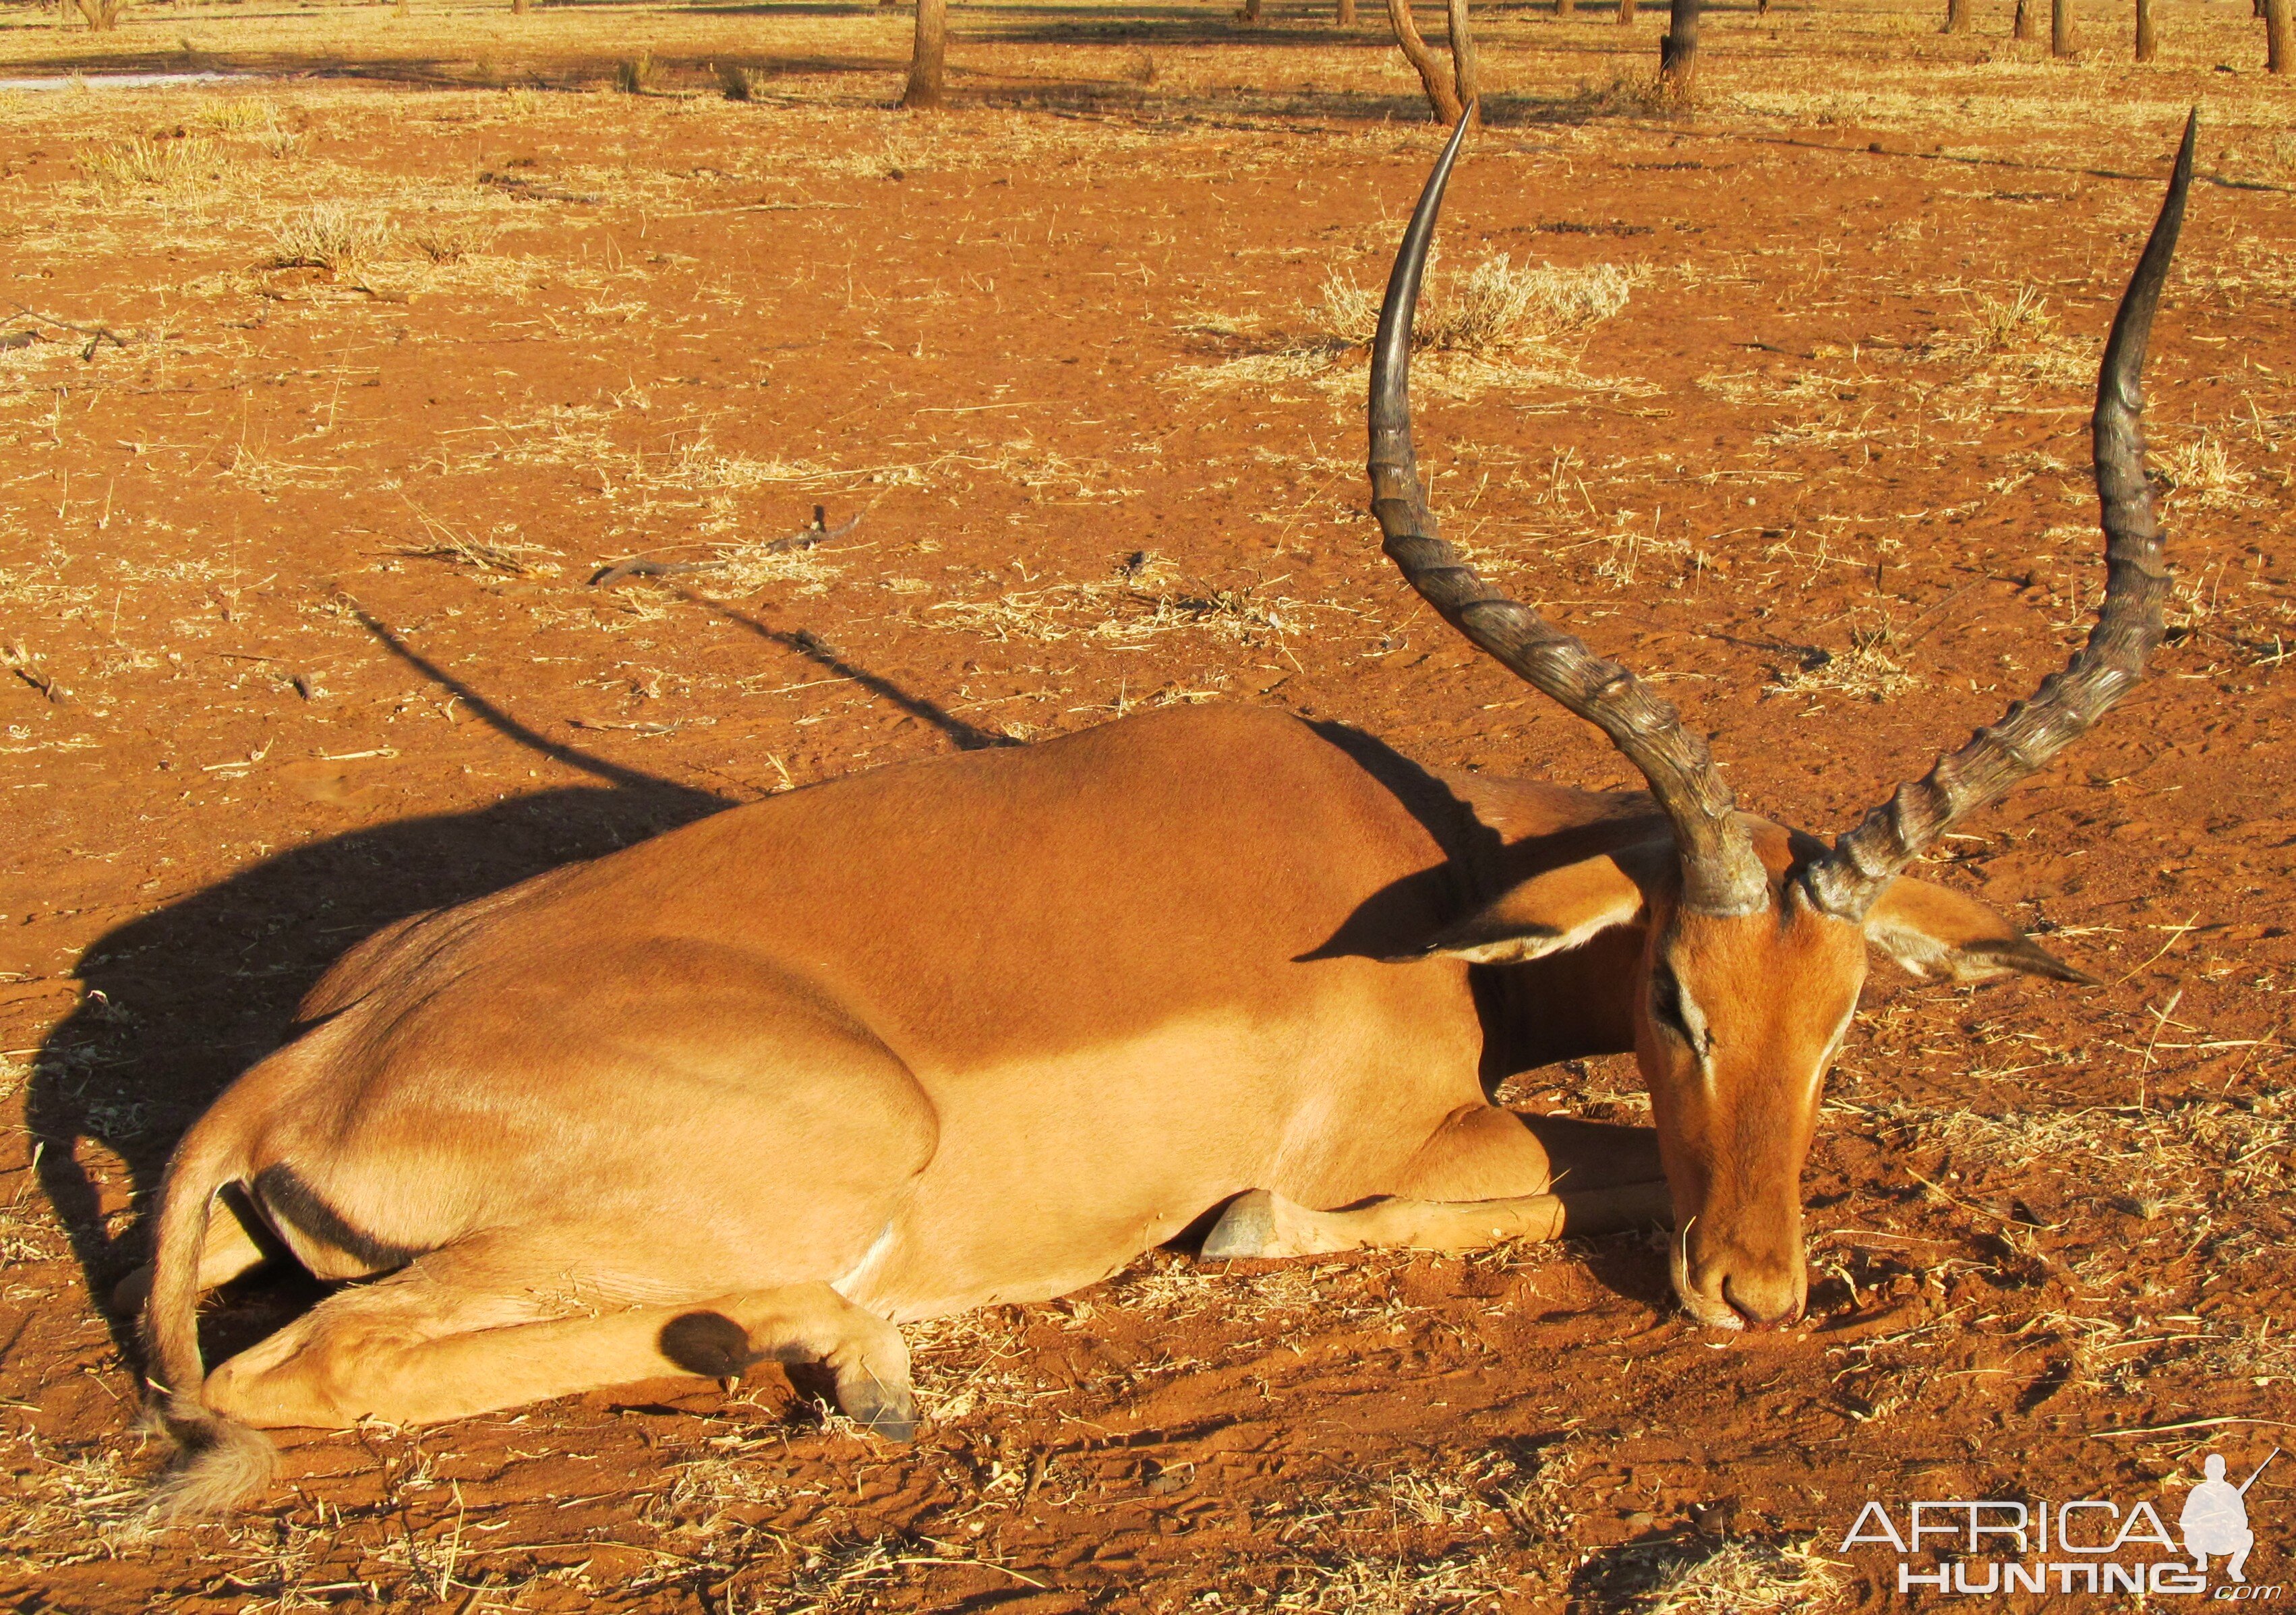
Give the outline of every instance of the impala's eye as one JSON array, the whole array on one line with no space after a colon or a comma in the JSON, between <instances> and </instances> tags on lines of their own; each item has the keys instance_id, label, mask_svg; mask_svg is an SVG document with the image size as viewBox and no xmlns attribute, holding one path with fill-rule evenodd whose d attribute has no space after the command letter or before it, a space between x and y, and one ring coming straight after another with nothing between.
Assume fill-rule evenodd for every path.
<instances>
[{"instance_id":1,"label":"impala's eye","mask_svg":"<svg viewBox=\"0 0 2296 1615\"><path fill-rule=\"evenodd\" d=\"M1671 970L1660 964L1652 973L1652 1013L1660 1025L1694 1047L1697 1041L1687 1023L1684 1011L1681 987Z\"/></svg>"}]
</instances>

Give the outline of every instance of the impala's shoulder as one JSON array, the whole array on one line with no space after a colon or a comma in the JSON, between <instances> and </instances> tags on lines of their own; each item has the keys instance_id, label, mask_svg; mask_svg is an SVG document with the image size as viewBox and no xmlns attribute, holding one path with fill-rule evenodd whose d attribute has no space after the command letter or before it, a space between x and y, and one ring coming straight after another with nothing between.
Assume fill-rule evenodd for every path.
<instances>
[{"instance_id":1,"label":"impala's shoulder","mask_svg":"<svg viewBox=\"0 0 2296 1615\"><path fill-rule=\"evenodd\" d=\"M1805 866L1827 852L1827 842L1808 832L1746 814L1740 814L1737 820L1745 828L1758 857L1774 879L1783 879L1789 871Z\"/></svg>"},{"instance_id":2,"label":"impala's shoulder","mask_svg":"<svg viewBox=\"0 0 2296 1615\"><path fill-rule=\"evenodd\" d=\"M1605 847L1669 835L1667 823L1647 791L1601 791L1545 782L1460 770L1439 769L1431 771L1470 809L1478 823L1511 846L1559 836L1588 837Z\"/></svg>"}]
</instances>

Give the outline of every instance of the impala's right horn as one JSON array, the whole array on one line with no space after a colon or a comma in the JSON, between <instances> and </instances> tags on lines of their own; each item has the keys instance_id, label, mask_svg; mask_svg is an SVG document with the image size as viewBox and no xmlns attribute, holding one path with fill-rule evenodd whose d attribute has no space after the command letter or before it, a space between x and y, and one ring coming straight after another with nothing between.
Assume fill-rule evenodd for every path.
<instances>
[{"instance_id":1,"label":"impala's right horn","mask_svg":"<svg viewBox=\"0 0 2296 1615\"><path fill-rule=\"evenodd\" d=\"M2089 639L2063 668L2044 679L2031 700L2013 704L1998 724L1979 729L1960 750L1940 758L1923 780L1902 786L1805 871L1803 883L1818 907L1841 919L1857 922L1899 872L1965 816L1997 800L2100 719L2135 685L2162 635L2162 614L2171 586L2145 471L2141 379L2150 331L2183 220L2197 131L2197 110L2189 117L2163 205L2121 303L2103 358L2092 423L2093 455L2105 544L2106 594Z\"/></svg>"},{"instance_id":2,"label":"impala's right horn","mask_svg":"<svg viewBox=\"0 0 2296 1615\"><path fill-rule=\"evenodd\" d=\"M1769 901L1767 876L1735 814L1734 799L1702 740L1685 728L1676 709L1622 666L1596 656L1583 642L1550 626L1537 611L1495 591L1439 537L1416 471L1407 399L1413 319L1444 190L1474 111L1472 104L1463 115L1426 184L1391 271L1374 348L1369 400L1371 506L1384 536L1384 551L1419 594L1466 638L1551 699L1599 727L1644 776L1670 824L1681 857L1684 904L1699 912L1730 915L1760 909Z\"/></svg>"}]
</instances>

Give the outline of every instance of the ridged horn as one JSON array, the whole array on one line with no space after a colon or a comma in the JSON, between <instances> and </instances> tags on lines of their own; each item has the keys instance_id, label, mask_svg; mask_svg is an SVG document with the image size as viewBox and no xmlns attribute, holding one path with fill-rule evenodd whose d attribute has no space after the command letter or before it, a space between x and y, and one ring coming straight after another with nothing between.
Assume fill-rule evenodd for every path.
<instances>
[{"instance_id":1,"label":"ridged horn","mask_svg":"<svg viewBox=\"0 0 2296 1615\"><path fill-rule=\"evenodd\" d=\"M1642 774L1673 829L1681 860L1685 905L1699 912L1726 914L1752 912L1768 902L1767 876L1734 814L1734 800L1702 740L1685 728L1676 709L1622 666L1596 656L1582 641L1551 626L1534 610L1497 593L1439 536L1416 471L1407 397L1413 320L1443 194L1474 109L1464 113L1423 188L1390 275L1374 348L1369 394L1369 474L1385 553L1419 594L1467 639L1543 693L1599 728Z\"/></svg>"},{"instance_id":2,"label":"ridged horn","mask_svg":"<svg viewBox=\"0 0 2296 1615\"><path fill-rule=\"evenodd\" d=\"M2092 424L2093 456L2105 545L2106 592L2092 634L2063 668L2044 679L2032 697L2012 705L1998 724L1979 729L1959 750L1940 758L1923 779L1903 785L1804 872L1803 883L1818 907L1846 921L1858 922L1892 879L1964 816L1996 801L2097 722L2136 684L2161 637L2163 611L2171 586L2145 470L2141 380L2151 328L2183 222L2197 131L2197 109L2189 117L2162 207L2118 311L2101 367Z\"/></svg>"}]
</instances>

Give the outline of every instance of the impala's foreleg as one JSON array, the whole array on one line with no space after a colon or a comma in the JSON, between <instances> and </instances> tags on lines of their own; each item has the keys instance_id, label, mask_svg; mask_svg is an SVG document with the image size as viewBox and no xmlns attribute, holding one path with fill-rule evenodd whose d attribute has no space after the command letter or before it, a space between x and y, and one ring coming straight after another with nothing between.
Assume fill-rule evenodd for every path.
<instances>
[{"instance_id":1,"label":"impala's foreleg","mask_svg":"<svg viewBox=\"0 0 2296 1615\"><path fill-rule=\"evenodd\" d=\"M1264 1191L1253 1191L1233 1202L1205 1242L1202 1253L1207 1259L1308 1256L1375 1247L1396 1247L1455 1252L1483 1249L1512 1239L1536 1242L1662 1224L1671 1220L1673 1204L1663 1180L1571 1193L1546 1193L1476 1201L1435 1201L1392 1196L1354 1209L1317 1212Z\"/></svg>"},{"instance_id":2,"label":"impala's foreleg","mask_svg":"<svg viewBox=\"0 0 2296 1615\"><path fill-rule=\"evenodd\" d=\"M1229 1205L1201 1250L1206 1259L1324 1254L1377 1245L1456 1251L1484 1248L1510 1239L1538 1242L1671 1222L1672 1205L1652 1130L1554 1117L1529 1117L1496 1106L1472 1104L1447 1115L1379 1195L1346 1210L1316 1211L1266 1189L1247 1193Z\"/></svg>"},{"instance_id":3,"label":"impala's foreleg","mask_svg":"<svg viewBox=\"0 0 2296 1615\"><path fill-rule=\"evenodd\" d=\"M336 1294L288 1328L222 1365L208 1379L202 1398L212 1409L236 1422L258 1427L348 1427L368 1418L402 1424L431 1423L639 1380L683 1374L730 1378L758 1361L820 1361L832 1371L841 1409L866 1427L896 1440L911 1438L914 1419L906 1349L894 1325L852 1305L826 1283L804 1283L680 1306L632 1308L579 1316L537 1317L529 1296L472 1291L422 1275L419 1267L406 1275Z\"/></svg>"}]
</instances>

